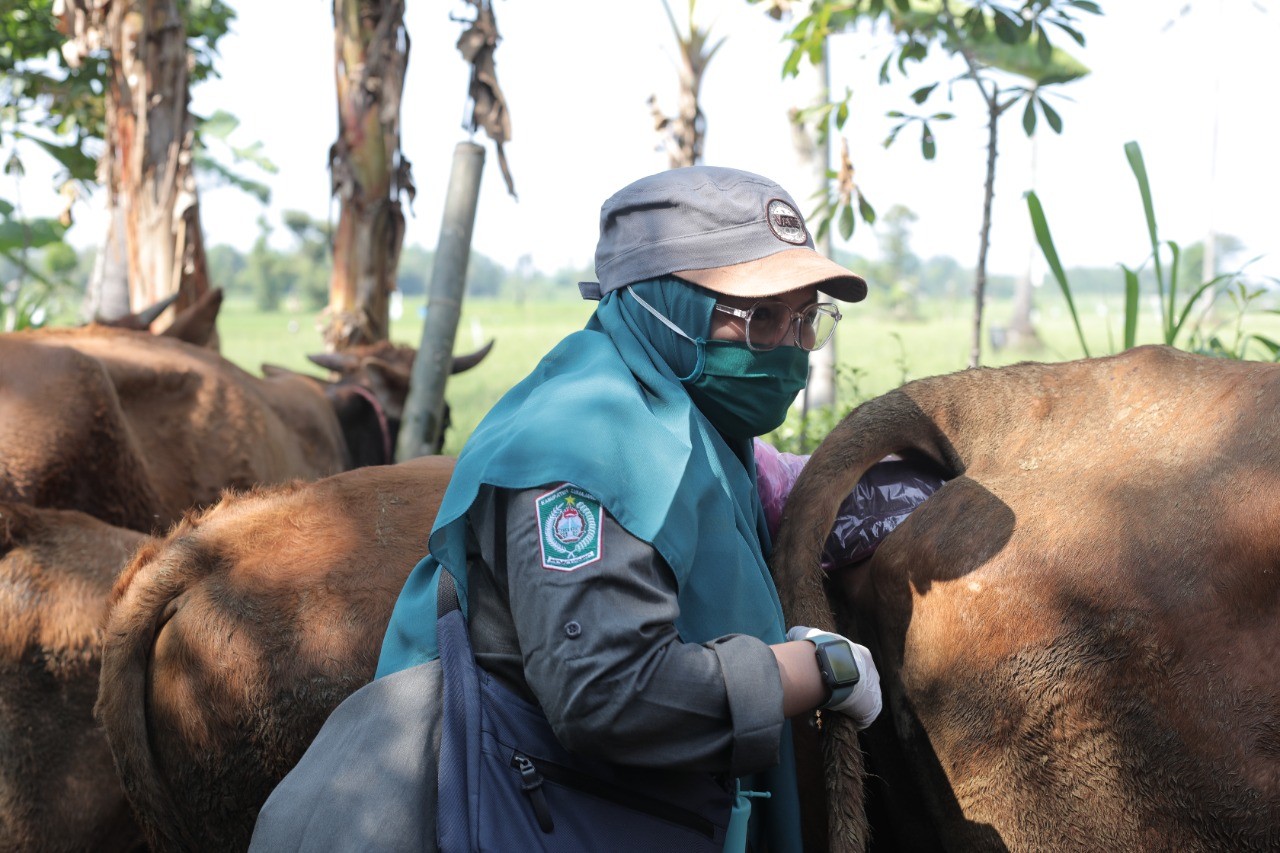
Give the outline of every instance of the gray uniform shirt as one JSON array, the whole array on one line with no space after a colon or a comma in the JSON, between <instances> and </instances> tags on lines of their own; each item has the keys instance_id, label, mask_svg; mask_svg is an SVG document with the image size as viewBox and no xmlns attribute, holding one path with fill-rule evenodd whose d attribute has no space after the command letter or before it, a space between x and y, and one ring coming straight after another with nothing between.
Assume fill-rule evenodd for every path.
<instances>
[{"instance_id":1,"label":"gray uniform shirt","mask_svg":"<svg viewBox=\"0 0 1280 853\"><path fill-rule=\"evenodd\" d=\"M568 572L542 567L539 517L535 501L554 486L520 491L483 487L468 515L468 620L473 648L480 665L516 692L540 705L562 744L571 751L627 765L744 775L776 764L783 725L781 682L775 657L765 643L748 635L729 635L701 645L681 642L673 622L679 614L675 576L654 547L632 536L605 511L600 524L601 559Z\"/></svg>"}]
</instances>

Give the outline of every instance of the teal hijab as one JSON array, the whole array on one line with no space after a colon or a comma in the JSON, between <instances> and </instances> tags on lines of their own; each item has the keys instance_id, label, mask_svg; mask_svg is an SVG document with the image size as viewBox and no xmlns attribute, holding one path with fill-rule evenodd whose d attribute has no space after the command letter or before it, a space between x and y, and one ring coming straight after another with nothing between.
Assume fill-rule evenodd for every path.
<instances>
[{"instance_id":1,"label":"teal hijab","mask_svg":"<svg viewBox=\"0 0 1280 853\"><path fill-rule=\"evenodd\" d=\"M430 554L413 569L397 601L383 642L377 678L437 658L435 591L441 566L454 577L464 612L467 608L465 516L484 484L514 490L569 482L595 495L618 523L659 552L676 575L680 615L674 624L683 642L702 643L732 633L750 634L771 645L786 641L781 606L764 557L771 545L755 484L755 467L750 440L728 442L694 406L680 379L697 375L704 348L676 334L623 289L605 295L585 329L568 336L494 406L470 437L460 456L429 539ZM695 340L708 337L714 296L672 277L630 284L645 301ZM763 781L773 796L756 807L774 816L768 820L771 850L799 850L798 805L789 727L782 735L782 762Z\"/></svg>"}]
</instances>

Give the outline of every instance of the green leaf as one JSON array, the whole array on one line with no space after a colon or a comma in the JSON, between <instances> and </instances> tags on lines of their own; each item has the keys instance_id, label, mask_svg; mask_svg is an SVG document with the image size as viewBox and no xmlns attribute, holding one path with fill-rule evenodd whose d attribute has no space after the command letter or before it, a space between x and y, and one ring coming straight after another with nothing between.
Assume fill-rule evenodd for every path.
<instances>
[{"instance_id":1,"label":"green leaf","mask_svg":"<svg viewBox=\"0 0 1280 853\"><path fill-rule=\"evenodd\" d=\"M849 240L854 233L855 223L854 211L852 205L844 205L840 211L839 228L840 234L845 240Z\"/></svg>"},{"instance_id":2,"label":"green leaf","mask_svg":"<svg viewBox=\"0 0 1280 853\"><path fill-rule=\"evenodd\" d=\"M273 174L278 173L278 167L268 158L263 153L263 145L261 141L256 141L250 145L242 147L230 147L237 162L249 161L264 171Z\"/></svg>"},{"instance_id":3,"label":"green leaf","mask_svg":"<svg viewBox=\"0 0 1280 853\"><path fill-rule=\"evenodd\" d=\"M1085 37L1077 30L1063 23L1054 21L1054 24L1060 29L1065 32L1081 47L1085 47Z\"/></svg>"},{"instance_id":4,"label":"green leaf","mask_svg":"<svg viewBox=\"0 0 1280 853\"><path fill-rule=\"evenodd\" d=\"M1079 341L1086 358L1091 356L1085 339L1066 274L1058 257L1044 212L1038 197L1032 190L1025 194L1035 235L1044 257L1065 299L1076 330Z\"/></svg>"},{"instance_id":5,"label":"green leaf","mask_svg":"<svg viewBox=\"0 0 1280 853\"><path fill-rule=\"evenodd\" d=\"M1100 5L1090 0L1070 0L1069 5L1082 10L1095 14L1102 15Z\"/></svg>"},{"instance_id":6,"label":"green leaf","mask_svg":"<svg viewBox=\"0 0 1280 853\"><path fill-rule=\"evenodd\" d=\"M1182 323L1173 324L1173 315L1176 304L1176 296L1181 254L1180 244L1169 240L1167 244L1170 248L1172 257L1168 290L1169 322L1170 329L1169 336L1169 343L1172 344Z\"/></svg>"},{"instance_id":7,"label":"green leaf","mask_svg":"<svg viewBox=\"0 0 1280 853\"><path fill-rule=\"evenodd\" d=\"M1033 136L1036 124L1036 115L1034 110L1036 99L1034 96L1029 96L1023 113L1022 122L1023 128L1027 136Z\"/></svg>"},{"instance_id":8,"label":"green leaf","mask_svg":"<svg viewBox=\"0 0 1280 853\"><path fill-rule=\"evenodd\" d=\"M1125 287L1124 328L1123 349L1130 349L1136 344L1136 331L1139 314L1139 277L1137 272L1121 264L1124 275Z\"/></svg>"},{"instance_id":9,"label":"green leaf","mask_svg":"<svg viewBox=\"0 0 1280 853\"><path fill-rule=\"evenodd\" d=\"M1125 153L1139 187L1150 240L1155 267L1158 295L1161 301L1161 314L1165 314L1164 303L1164 279L1159 252L1159 242L1150 187L1140 147L1135 140L1124 145Z\"/></svg>"},{"instance_id":10,"label":"green leaf","mask_svg":"<svg viewBox=\"0 0 1280 853\"><path fill-rule=\"evenodd\" d=\"M857 194L858 198L859 212L863 220L869 224L874 224L876 220L876 212L864 195L859 190Z\"/></svg>"},{"instance_id":11,"label":"green leaf","mask_svg":"<svg viewBox=\"0 0 1280 853\"><path fill-rule=\"evenodd\" d=\"M61 241L66 230L56 219L45 219L28 220L8 219L0 223L0 252L12 252L43 247Z\"/></svg>"},{"instance_id":12,"label":"green leaf","mask_svg":"<svg viewBox=\"0 0 1280 853\"><path fill-rule=\"evenodd\" d=\"M96 177L96 160L84 153L78 145L71 144L61 145L45 140L27 136L52 156L65 168L72 179L84 181L94 181Z\"/></svg>"},{"instance_id":13,"label":"green leaf","mask_svg":"<svg viewBox=\"0 0 1280 853\"><path fill-rule=\"evenodd\" d=\"M1051 60L1053 47L1043 26L1036 22L1034 28L1036 36L1035 45L1041 63L1047 65Z\"/></svg>"},{"instance_id":14,"label":"green leaf","mask_svg":"<svg viewBox=\"0 0 1280 853\"><path fill-rule=\"evenodd\" d=\"M1023 40L1021 22L1008 15L1004 10L997 8L994 13L995 32L1000 41L1010 45L1015 44Z\"/></svg>"},{"instance_id":15,"label":"green leaf","mask_svg":"<svg viewBox=\"0 0 1280 853\"><path fill-rule=\"evenodd\" d=\"M235 187L255 197L263 204L269 203L271 190L268 186L262 183L248 178L236 172L206 154L197 154L195 158L195 166L202 172L213 175L224 184Z\"/></svg>"},{"instance_id":16,"label":"green leaf","mask_svg":"<svg viewBox=\"0 0 1280 853\"><path fill-rule=\"evenodd\" d=\"M1174 340L1185 324L1194 306L1205 292L1210 290L1220 279L1215 279L1199 286L1185 304L1175 323L1172 324L1172 333L1167 335L1170 341Z\"/></svg>"},{"instance_id":17,"label":"green leaf","mask_svg":"<svg viewBox=\"0 0 1280 853\"><path fill-rule=\"evenodd\" d=\"M797 76L800 63L803 56L803 50L799 47L795 47L789 54L783 65L782 74L783 78L793 77Z\"/></svg>"},{"instance_id":18,"label":"green leaf","mask_svg":"<svg viewBox=\"0 0 1280 853\"><path fill-rule=\"evenodd\" d=\"M1255 341L1261 344L1270 351L1273 361L1280 360L1280 344L1274 340L1265 336L1256 333L1249 336Z\"/></svg>"},{"instance_id":19,"label":"green leaf","mask_svg":"<svg viewBox=\"0 0 1280 853\"><path fill-rule=\"evenodd\" d=\"M939 84L935 83L934 84L920 88L911 93L910 98L918 105L923 104Z\"/></svg>"},{"instance_id":20,"label":"green leaf","mask_svg":"<svg viewBox=\"0 0 1280 853\"><path fill-rule=\"evenodd\" d=\"M837 129L843 129L847 121L849 114L849 103L847 99L841 102L836 112L836 125Z\"/></svg>"},{"instance_id":21,"label":"green leaf","mask_svg":"<svg viewBox=\"0 0 1280 853\"><path fill-rule=\"evenodd\" d=\"M209 117L199 121L198 126L199 132L203 135L225 141L230 134L239 126L240 122L236 116L224 110L217 110Z\"/></svg>"},{"instance_id":22,"label":"green leaf","mask_svg":"<svg viewBox=\"0 0 1280 853\"><path fill-rule=\"evenodd\" d=\"M1061 134L1063 127L1063 123L1059 114L1046 102L1041 98L1039 102L1040 107L1044 114L1046 120L1052 129L1057 133Z\"/></svg>"},{"instance_id":23,"label":"green leaf","mask_svg":"<svg viewBox=\"0 0 1280 853\"><path fill-rule=\"evenodd\" d=\"M1050 59L1046 62L1041 56L1038 37L1012 44L990 36L980 37L970 36L969 47L983 64L1027 79L1039 86L1067 83L1090 74L1089 68L1065 51L1055 46L1050 49Z\"/></svg>"},{"instance_id":24,"label":"green leaf","mask_svg":"<svg viewBox=\"0 0 1280 853\"><path fill-rule=\"evenodd\" d=\"M13 213L15 209L13 205L6 200L0 199L0 215L9 216Z\"/></svg>"},{"instance_id":25,"label":"green leaf","mask_svg":"<svg viewBox=\"0 0 1280 853\"><path fill-rule=\"evenodd\" d=\"M934 136L927 122L922 122L922 129L921 144L922 156L927 160L933 160L936 154L936 144Z\"/></svg>"}]
</instances>

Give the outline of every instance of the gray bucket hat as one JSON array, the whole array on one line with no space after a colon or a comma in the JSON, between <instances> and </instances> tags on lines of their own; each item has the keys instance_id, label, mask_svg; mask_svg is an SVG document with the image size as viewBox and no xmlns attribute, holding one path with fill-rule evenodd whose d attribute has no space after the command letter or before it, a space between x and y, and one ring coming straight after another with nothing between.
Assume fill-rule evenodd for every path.
<instances>
[{"instance_id":1,"label":"gray bucket hat","mask_svg":"<svg viewBox=\"0 0 1280 853\"><path fill-rule=\"evenodd\" d=\"M754 173L721 167L695 166L665 171L639 180L618 191L602 205L595 265L600 284L583 283L583 295L593 299L635 282L671 274L723 295L764 298L815 284L819 291L842 301L855 302L866 298L866 281L817 252L804 220L790 195L775 182Z\"/></svg>"}]
</instances>

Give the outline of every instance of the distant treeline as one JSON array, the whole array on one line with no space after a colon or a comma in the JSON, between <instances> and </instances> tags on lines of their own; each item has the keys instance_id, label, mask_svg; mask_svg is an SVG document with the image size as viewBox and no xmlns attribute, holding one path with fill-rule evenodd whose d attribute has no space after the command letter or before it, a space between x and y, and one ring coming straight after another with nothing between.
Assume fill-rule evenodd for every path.
<instances>
[{"instance_id":1,"label":"distant treeline","mask_svg":"<svg viewBox=\"0 0 1280 853\"><path fill-rule=\"evenodd\" d=\"M233 297L252 300L264 312L284 308L318 310L327 305L331 265L326 225L299 212L285 213L286 240L274 240L265 222L254 245L245 252L226 244L212 246L207 250L210 281ZM973 269L948 256L918 257L902 241L884 248L885 259L869 259L837 251L836 260L865 277L873 286L873 303L906 319L918 313L922 299L965 300L972 291ZM593 266L569 267L550 272L537 269L527 257L512 269L478 252L473 252L468 264L466 294L473 299L531 300L578 299L577 282L595 279ZM78 251L63 243L29 255L27 272L0 256L0 285L10 293L25 283L47 287L50 282L58 284L54 296L65 308L77 305L92 273L95 251L91 248ZM435 253L417 244L402 248L397 279L398 290L407 298L420 298L428 291ZM1124 291L1119 266L1069 268L1067 272L1074 296L1117 296ZM993 274L987 284L989 298L998 300L1012 297L1018 277ZM1204 255L1197 245L1184 252L1185 282L1199 279L1196 265ZM1047 281L1041 291L1057 292L1057 286Z\"/></svg>"}]
</instances>

